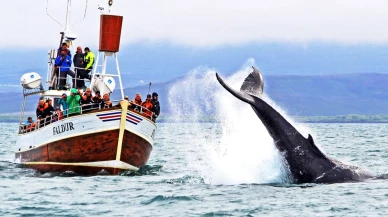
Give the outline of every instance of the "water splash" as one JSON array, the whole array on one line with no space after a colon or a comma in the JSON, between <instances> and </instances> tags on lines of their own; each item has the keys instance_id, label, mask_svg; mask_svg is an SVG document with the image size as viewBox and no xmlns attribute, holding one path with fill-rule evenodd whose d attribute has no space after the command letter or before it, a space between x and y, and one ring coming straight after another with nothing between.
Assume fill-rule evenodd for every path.
<instances>
[{"instance_id":1,"label":"water splash","mask_svg":"<svg viewBox=\"0 0 388 217\"><path fill-rule=\"evenodd\" d=\"M215 77L215 70L209 69L197 69L190 72L186 78L174 84L171 88L169 94L169 102L174 112L176 122L183 122L189 119L196 123L201 123L205 119L210 119L217 123L215 128L202 124L190 125L191 135L185 135L186 148L195 153L191 157L189 164L193 171L197 171L204 179L205 183L212 184L270 183L280 183L287 182L287 177L280 154L275 147L271 138L263 125L249 105L238 100L221 87ZM249 60L243 68L227 78L226 82L234 88L239 89L244 79L251 71L252 60ZM268 97L264 96L267 102Z\"/></svg>"}]
</instances>

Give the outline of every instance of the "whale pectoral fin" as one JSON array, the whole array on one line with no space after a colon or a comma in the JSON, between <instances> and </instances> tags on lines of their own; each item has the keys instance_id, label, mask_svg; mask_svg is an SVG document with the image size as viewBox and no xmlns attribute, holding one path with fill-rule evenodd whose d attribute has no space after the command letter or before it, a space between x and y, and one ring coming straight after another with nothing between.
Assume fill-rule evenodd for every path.
<instances>
[{"instance_id":1,"label":"whale pectoral fin","mask_svg":"<svg viewBox=\"0 0 388 217\"><path fill-rule=\"evenodd\" d=\"M319 156L320 154L322 157L326 157L320 150L316 145L314 141L312 136L309 134L308 133L308 137L307 139L313 148L312 150Z\"/></svg>"},{"instance_id":2,"label":"whale pectoral fin","mask_svg":"<svg viewBox=\"0 0 388 217\"><path fill-rule=\"evenodd\" d=\"M260 98L261 98L262 94L263 94L264 82L262 75L259 70L252 66L253 70L245 79L240 89L240 91L244 92L257 97Z\"/></svg>"},{"instance_id":3,"label":"whale pectoral fin","mask_svg":"<svg viewBox=\"0 0 388 217\"><path fill-rule=\"evenodd\" d=\"M237 91L232 88L227 84L224 81L218 74L217 72L216 75L217 79L222 86L229 92L237 98L247 103L252 104L254 100L253 96L250 95L244 92Z\"/></svg>"}]
</instances>

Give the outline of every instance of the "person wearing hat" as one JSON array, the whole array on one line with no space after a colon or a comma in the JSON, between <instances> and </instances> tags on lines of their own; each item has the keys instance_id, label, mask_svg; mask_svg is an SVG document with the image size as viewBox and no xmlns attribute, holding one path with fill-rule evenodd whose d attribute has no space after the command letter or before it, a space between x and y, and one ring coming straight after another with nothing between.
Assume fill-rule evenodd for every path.
<instances>
[{"instance_id":1,"label":"person wearing hat","mask_svg":"<svg viewBox=\"0 0 388 217\"><path fill-rule=\"evenodd\" d=\"M66 103L67 99L67 94L65 93L64 92L59 100L58 98L58 104L61 105L62 105L63 112L63 116L66 117L67 114L68 104Z\"/></svg>"},{"instance_id":2,"label":"person wearing hat","mask_svg":"<svg viewBox=\"0 0 388 217\"><path fill-rule=\"evenodd\" d=\"M85 73L84 73L86 77L90 80L91 80L91 75L89 74L93 68L94 61L95 57L94 53L87 47L85 47L84 52L84 61Z\"/></svg>"},{"instance_id":3,"label":"person wearing hat","mask_svg":"<svg viewBox=\"0 0 388 217\"><path fill-rule=\"evenodd\" d=\"M158 94L155 92L153 92L152 95L152 101L153 107L152 111L154 112L153 118L155 119L159 116L160 112L160 105L158 99Z\"/></svg>"},{"instance_id":4,"label":"person wearing hat","mask_svg":"<svg viewBox=\"0 0 388 217\"><path fill-rule=\"evenodd\" d=\"M75 88L71 88L70 92L70 96L68 96L66 102L68 106L68 114L70 115L75 114L79 114L80 112L80 100L81 96L78 93L77 89Z\"/></svg>"}]
</instances>

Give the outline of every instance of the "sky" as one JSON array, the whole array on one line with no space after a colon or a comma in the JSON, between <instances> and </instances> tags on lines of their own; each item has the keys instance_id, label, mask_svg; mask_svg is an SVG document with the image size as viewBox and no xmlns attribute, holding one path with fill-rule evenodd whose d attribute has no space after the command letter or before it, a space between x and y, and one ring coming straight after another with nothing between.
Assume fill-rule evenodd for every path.
<instances>
[{"instance_id":1,"label":"sky","mask_svg":"<svg viewBox=\"0 0 388 217\"><path fill-rule=\"evenodd\" d=\"M122 44L149 43L168 43L180 46L196 48L216 48L222 46L238 46L251 43L262 42L274 42L297 43L307 46L311 42L321 42L347 44L388 44L388 1L378 0L369 1L361 0L319 0L315 1L307 0L276 0L272 1L252 0L197 0L193 1L171 0L114 0L114 4L111 9L111 14L118 14L124 16ZM0 15L2 34L0 34L0 49L29 48L49 48L59 43L59 32L64 28L46 15L46 6L47 0L14 0L7 2ZM107 0L88 0L87 14L85 20L72 27L72 31L79 36L78 44L87 46L96 45L98 41L99 15L98 4L104 4L107 9ZM48 0L48 12L60 22L64 24L65 16L66 0ZM71 23L75 23L82 19L85 9L85 0L73 0Z\"/></svg>"}]
</instances>

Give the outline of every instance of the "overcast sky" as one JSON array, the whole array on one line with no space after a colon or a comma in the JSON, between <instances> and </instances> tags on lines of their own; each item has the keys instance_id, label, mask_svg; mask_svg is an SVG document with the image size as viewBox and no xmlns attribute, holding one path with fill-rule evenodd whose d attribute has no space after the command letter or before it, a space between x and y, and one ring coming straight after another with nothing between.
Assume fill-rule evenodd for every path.
<instances>
[{"instance_id":1,"label":"overcast sky","mask_svg":"<svg viewBox=\"0 0 388 217\"><path fill-rule=\"evenodd\" d=\"M343 43L350 44L359 43L388 44L388 0L373 0L369 1L361 0L273 0L196 0L192 1L172 0L114 0L112 12L124 16L122 43L146 42L169 43L192 47L210 47L226 45L237 45L255 42L286 42L307 43L313 41ZM46 0L13 0L11 1L2 1L2 13L0 13L0 49L26 46L44 48L56 47L59 42L59 32L64 29L46 15ZM99 22L99 15L98 4L104 4L107 8L107 0L89 0L86 19L71 29L79 38L78 43L84 46L97 47ZM65 19L65 9L67 0L49 0L48 11L63 24ZM73 0L72 9L72 24L82 18L84 9L85 0Z\"/></svg>"}]
</instances>

